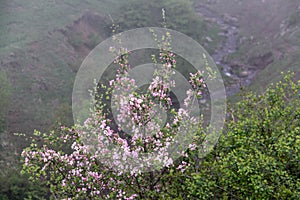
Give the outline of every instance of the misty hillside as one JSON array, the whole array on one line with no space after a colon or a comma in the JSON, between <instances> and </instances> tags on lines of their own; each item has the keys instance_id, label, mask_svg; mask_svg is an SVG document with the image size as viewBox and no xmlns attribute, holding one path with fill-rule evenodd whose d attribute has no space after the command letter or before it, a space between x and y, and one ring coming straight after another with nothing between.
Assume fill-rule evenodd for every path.
<instances>
[{"instance_id":1,"label":"misty hillside","mask_svg":"<svg viewBox=\"0 0 300 200\"><path fill-rule=\"evenodd\" d=\"M204 4L207 3L211 9L226 16L227 15L232 16L239 27L239 38L238 51L226 57L224 61L232 63L232 65L239 64L244 64L249 65L249 68L254 67L261 68L261 72L258 73L251 88L257 91L262 91L269 82L278 81L280 72L290 70L297 72L297 78L299 78L299 55L300 51L299 47L300 41L300 2L296 0L281 1L283 0L265 0L241 1L237 0L213 1L203 1L200 2ZM267 75L268 79L265 78Z\"/></svg>"},{"instance_id":2,"label":"misty hillside","mask_svg":"<svg viewBox=\"0 0 300 200\"><path fill-rule=\"evenodd\" d=\"M238 102L241 98L239 91L251 91L261 94L265 92L269 84L282 80L281 72L295 71L294 81L300 80L300 0L294 0L150 0L83 0L32 0L28 1L20 0L3 0L0 4L0 165L1 169L0 180L7 180L6 184L9 185L20 179L20 185L27 183L27 178L15 177L13 169L19 171L20 165L20 152L27 146L34 130L45 132L58 129L62 125L70 126L74 125L72 113L72 93L75 77L83 61L90 52L100 43L111 36L115 26L117 33L124 31L142 27L159 27L163 26L162 9L166 11L166 22L168 28L184 33L201 44L213 58L221 72L230 102ZM12 189L0 186L0 200L2 199L1 193L6 194ZM28 183L30 187L19 192L28 196L25 190L34 191L35 186ZM26 134L26 137L19 137L16 133ZM42 185L38 193L45 192ZM14 177L8 180L6 177Z\"/></svg>"}]
</instances>

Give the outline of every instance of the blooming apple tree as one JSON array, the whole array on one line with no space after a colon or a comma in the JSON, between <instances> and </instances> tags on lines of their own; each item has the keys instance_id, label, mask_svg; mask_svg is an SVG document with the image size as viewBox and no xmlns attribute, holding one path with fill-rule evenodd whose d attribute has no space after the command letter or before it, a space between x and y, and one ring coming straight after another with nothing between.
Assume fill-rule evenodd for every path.
<instances>
[{"instance_id":1,"label":"blooming apple tree","mask_svg":"<svg viewBox=\"0 0 300 200\"><path fill-rule=\"evenodd\" d=\"M31 145L22 152L23 162L23 172L31 174L31 179L37 181L44 181L49 185L51 193L55 198L64 199L130 199L187 198L184 194L185 189L181 186L180 181L187 178L196 165L199 151L205 151L205 136L201 118L193 114L194 105L198 103L206 86L203 77L203 73L199 71L190 74L189 82L193 89L187 90L183 105L176 109L170 94L177 82L172 78L175 72L176 60L171 48L171 36L168 32L160 37L153 34L159 45L159 55L152 58L155 69L152 80L146 92L139 92L135 81L130 75L131 67L128 60L130 53L125 48L117 49L111 46L110 51L118 55L114 62L119 67L115 78L111 79L108 84L102 84L100 91L97 86L93 94L94 100L93 109L88 119L81 125L77 124L71 128L63 127L45 134L36 131ZM98 93L105 89L105 93Z\"/></svg>"}]
</instances>

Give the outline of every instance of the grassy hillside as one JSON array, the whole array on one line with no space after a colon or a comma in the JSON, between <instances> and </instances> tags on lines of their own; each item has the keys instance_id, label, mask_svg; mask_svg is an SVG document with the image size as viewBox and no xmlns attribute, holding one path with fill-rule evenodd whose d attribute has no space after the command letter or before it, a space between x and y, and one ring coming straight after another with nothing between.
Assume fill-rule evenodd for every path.
<instances>
[{"instance_id":1,"label":"grassy hillside","mask_svg":"<svg viewBox=\"0 0 300 200\"><path fill-rule=\"evenodd\" d=\"M13 95L11 99L10 109L8 117L8 122L9 130L13 132L20 131L28 131L32 130L34 126L38 128L45 128L51 124L62 102L68 102L70 105L70 97L75 73L84 55L77 51L70 45L73 41L64 35L60 29L64 29L68 25L72 25L74 21L80 19L84 13L90 10L107 15L112 12L117 10L123 3L115 1L54 1L50 0L46 1L24 1L16 0L14 1L7 1L1 5L0 48L1 69L7 71L10 81L13 86ZM103 28L101 37L99 33L99 40L104 39L108 35Z\"/></svg>"},{"instance_id":2,"label":"grassy hillside","mask_svg":"<svg viewBox=\"0 0 300 200\"><path fill-rule=\"evenodd\" d=\"M107 14L112 13L122 6L122 1L116 0L88 0L84 1L76 0L61 0L63 1L51 0L42 1L36 0L25 1L17 0L1 2L0 8L1 12L1 37L0 42L1 52L9 51L13 48L23 48L31 42L37 41L43 39L43 37L47 36L48 32L52 32L55 28L59 28L71 23L80 17L84 10L90 9Z\"/></svg>"}]
</instances>

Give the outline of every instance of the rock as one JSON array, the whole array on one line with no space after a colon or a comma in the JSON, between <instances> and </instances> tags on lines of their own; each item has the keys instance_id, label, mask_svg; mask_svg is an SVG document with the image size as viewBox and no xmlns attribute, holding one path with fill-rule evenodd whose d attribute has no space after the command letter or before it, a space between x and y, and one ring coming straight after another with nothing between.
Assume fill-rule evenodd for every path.
<instances>
[{"instance_id":1,"label":"rock","mask_svg":"<svg viewBox=\"0 0 300 200\"><path fill-rule=\"evenodd\" d=\"M280 35L281 37L285 35L286 33L285 29L284 31L283 29L280 33Z\"/></svg>"},{"instance_id":2,"label":"rock","mask_svg":"<svg viewBox=\"0 0 300 200\"><path fill-rule=\"evenodd\" d=\"M250 72L248 71L243 71L239 73L239 77L246 77L250 75Z\"/></svg>"},{"instance_id":3,"label":"rock","mask_svg":"<svg viewBox=\"0 0 300 200\"><path fill-rule=\"evenodd\" d=\"M206 104L206 99L201 99L200 102L202 104Z\"/></svg>"},{"instance_id":4,"label":"rock","mask_svg":"<svg viewBox=\"0 0 300 200\"><path fill-rule=\"evenodd\" d=\"M208 42L212 42L213 40L208 36L207 35L206 39Z\"/></svg>"},{"instance_id":5,"label":"rock","mask_svg":"<svg viewBox=\"0 0 300 200\"><path fill-rule=\"evenodd\" d=\"M262 69L264 68L273 62L273 53L271 52L267 52L267 53L255 57L251 57L248 61L248 62L251 66L255 66Z\"/></svg>"},{"instance_id":6,"label":"rock","mask_svg":"<svg viewBox=\"0 0 300 200\"><path fill-rule=\"evenodd\" d=\"M15 57L16 56L14 52L11 52L10 55L10 57Z\"/></svg>"},{"instance_id":7,"label":"rock","mask_svg":"<svg viewBox=\"0 0 300 200\"><path fill-rule=\"evenodd\" d=\"M230 15L226 13L224 14L223 15L224 21L229 24L232 24L237 25L238 23L238 19L235 17L230 16Z\"/></svg>"},{"instance_id":8,"label":"rock","mask_svg":"<svg viewBox=\"0 0 300 200\"><path fill-rule=\"evenodd\" d=\"M217 23L217 19L213 18L211 18L205 17L204 20L208 22L215 23Z\"/></svg>"},{"instance_id":9,"label":"rock","mask_svg":"<svg viewBox=\"0 0 300 200\"><path fill-rule=\"evenodd\" d=\"M225 75L229 77L233 76L228 72L225 72Z\"/></svg>"}]
</instances>

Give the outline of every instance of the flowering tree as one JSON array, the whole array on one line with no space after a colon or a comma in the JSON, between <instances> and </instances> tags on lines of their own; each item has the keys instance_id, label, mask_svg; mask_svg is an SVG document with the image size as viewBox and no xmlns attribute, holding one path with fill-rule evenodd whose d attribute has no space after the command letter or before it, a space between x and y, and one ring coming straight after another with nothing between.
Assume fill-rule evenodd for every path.
<instances>
[{"instance_id":1,"label":"flowering tree","mask_svg":"<svg viewBox=\"0 0 300 200\"><path fill-rule=\"evenodd\" d=\"M194 114L195 106L206 86L203 77L203 73L198 71L190 75L189 81L193 89L187 90L184 104L180 108L176 108L171 97L171 92L176 83L172 77L175 73L176 62L175 55L172 51L170 42L172 37L167 31L160 39L154 32L160 51L158 60L153 54L152 58L155 68L152 82L146 91L139 92L134 79L129 76L131 67L128 60L130 53L125 48L117 49L111 46L110 51L117 54L114 63L119 66L116 77L109 81L109 85L102 85L100 89L106 93L99 93L99 86L93 92L94 102L93 110L82 126L78 124L71 128L63 127L48 134L43 134L37 131L31 145L23 151L22 156L24 160L23 171L30 174L33 180L46 181L54 197L61 199L156 199L161 198L180 199L188 198L184 193L185 188L180 185L181 181L187 178L190 171L194 171L197 166L199 151L205 151L205 136L201 118Z\"/></svg>"}]
</instances>

